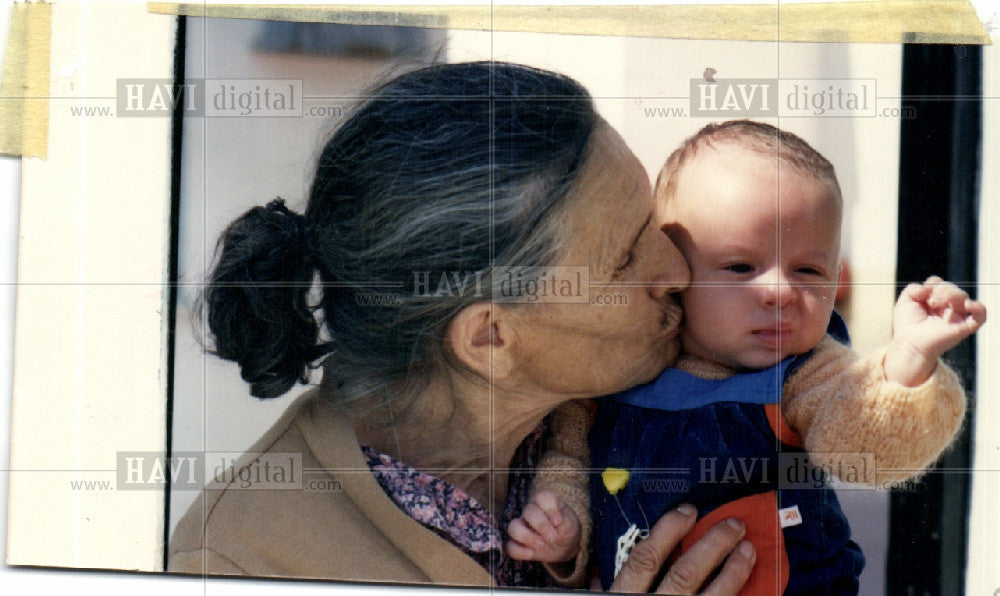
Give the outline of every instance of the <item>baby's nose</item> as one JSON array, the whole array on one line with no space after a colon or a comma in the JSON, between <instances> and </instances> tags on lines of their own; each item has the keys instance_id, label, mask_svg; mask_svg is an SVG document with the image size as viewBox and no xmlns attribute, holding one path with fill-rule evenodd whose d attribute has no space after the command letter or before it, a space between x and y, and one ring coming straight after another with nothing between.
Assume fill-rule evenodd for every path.
<instances>
[{"instance_id":1,"label":"baby's nose","mask_svg":"<svg viewBox=\"0 0 1000 596\"><path fill-rule=\"evenodd\" d=\"M773 271L758 278L758 292L761 304L770 307L785 307L792 303L795 298L796 290L788 278L779 271Z\"/></svg>"}]
</instances>

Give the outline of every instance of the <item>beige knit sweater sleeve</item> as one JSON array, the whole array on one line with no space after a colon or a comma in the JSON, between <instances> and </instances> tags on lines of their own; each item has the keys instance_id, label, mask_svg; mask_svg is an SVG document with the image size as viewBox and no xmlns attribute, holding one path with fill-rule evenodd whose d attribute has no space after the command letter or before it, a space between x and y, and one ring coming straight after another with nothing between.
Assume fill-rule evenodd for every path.
<instances>
[{"instance_id":1,"label":"beige knit sweater sleeve","mask_svg":"<svg viewBox=\"0 0 1000 596\"><path fill-rule=\"evenodd\" d=\"M838 469L853 472L839 475L845 481L857 481L876 486L917 476L933 463L949 445L960 427L965 414L966 400L963 389L955 373L940 360L932 376L920 386L910 388L885 379L883 370L884 348L864 359L829 337L825 337L812 355L787 381L782 402L782 411L789 425L802 436L805 449L814 457L827 465L836 474ZM859 468L865 472L859 478L856 472Z\"/></svg>"},{"instance_id":2,"label":"beige knit sweater sleeve","mask_svg":"<svg viewBox=\"0 0 1000 596\"><path fill-rule=\"evenodd\" d=\"M586 581L592 523L588 487L588 477L590 464L587 434L593 420L593 404L586 401L571 401L562 405L554 412L550 429L546 441L546 449L538 466L531 490L532 495L542 490L552 490L576 515L580 522L581 532L579 553L574 561L561 564L545 564L546 569L559 584L568 587L583 587Z\"/></svg>"}]
</instances>

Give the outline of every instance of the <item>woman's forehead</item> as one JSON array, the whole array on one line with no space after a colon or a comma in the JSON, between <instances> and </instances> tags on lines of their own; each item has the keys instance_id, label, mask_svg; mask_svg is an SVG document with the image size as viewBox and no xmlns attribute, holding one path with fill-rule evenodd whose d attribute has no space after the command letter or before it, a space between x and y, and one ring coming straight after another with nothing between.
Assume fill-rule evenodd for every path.
<instances>
[{"instance_id":1,"label":"woman's forehead","mask_svg":"<svg viewBox=\"0 0 1000 596\"><path fill-rule=\"evenodd\" d=\"M629 245L648 220L652 209L650 184L644 168L618 133L603 120L593 132L588 148L587 156L575 189L569 220L573 252L581 256L579 249L592 256L596 253L602 262L606 259L617 259L621 250Z\"/></svg>"},{"instance_id":2,"label":"woman's forehead","mask_svg":"<svg viewBox=\"0 0 1000 596\"><path fill-rule=\"evenodd\" d=\"M574 193L582 199L587 199L599 194L604 194L604 199L609 199L608 193L622 194L634 192L637 186L648 186L648 176L644 168L618 132L603 120L600 120L591 135Z\"/></svg>"}]
</instances>

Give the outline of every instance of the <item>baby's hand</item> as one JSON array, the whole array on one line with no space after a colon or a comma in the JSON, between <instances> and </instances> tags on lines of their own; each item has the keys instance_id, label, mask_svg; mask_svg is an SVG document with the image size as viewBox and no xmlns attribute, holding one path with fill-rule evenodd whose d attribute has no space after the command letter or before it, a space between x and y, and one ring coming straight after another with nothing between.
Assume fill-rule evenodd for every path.
<instances>
[{"instance_id":1,"label":"baby's hand","mask_svg":"<svg viewBox=\"0 0 1000 596\"><path fill-rule=\"evenodd\" d=\"M522 517L513 520L508 527L509 541L507 545L507 553L513 558L519 560L531 560L549 563L567 562L574 559L579 552L581 535L581 526L576 514L559 499L552 490L540 490L529 502L522 513Z\"/></svg>"},{"instance_id":2,"label":"baby's hand","mask_svg":"<svg viewBox=\"0 0 1000 596\"><path fill-rule=\"evenodd\" d=\"M893 310L893 337L884 361L884 370L887 379L912 387L922 384L933 374L938 359L944 352L958 344L961 340L976 332L986 320L986 307L981 303L971 299L966 293L953 284L933 275L922 284L911 283L903 291Z\"/></svg>"}]
</instances>

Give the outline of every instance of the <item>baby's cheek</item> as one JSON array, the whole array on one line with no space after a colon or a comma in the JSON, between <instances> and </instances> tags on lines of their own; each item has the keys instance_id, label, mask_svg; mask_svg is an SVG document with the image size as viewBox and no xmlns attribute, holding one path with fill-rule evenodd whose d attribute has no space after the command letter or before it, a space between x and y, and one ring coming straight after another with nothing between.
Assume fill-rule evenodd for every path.
<instances>
[{"instance_id":1,"label":"baby's cheek","mask_svg":"<svg viewBox=\"0 0 1000 596\"><path fill-rule=\"evenodd\" d=\"M687 325L686 320L682 326L680 336L681 348L685 351L692 351L694 347L700 343L699 337L697 333L698 328Z\"/></svg>"},{"instance_id":2,"label":"baby's cheek","mask_svg":"<svg viewBox=\"0 0 1000 596\"><path fill-rule=\"evenodd\" d=\"M820 342L826 333L831 315L833 310L832 299L827 301L818 301L814 313L810 318L809 331L809 336L806 340L810 345L810 349Z\"/></svg>"},{"instance_id":3,"label":"baby's cheek","mask_svg":"<svg viewBox=\"0 0 1000 596\"><path fill-rule=\"evenodd\" d=\"M703 293L704 286L698 286L698 281L693 279L690 285L679 293L679 302L686 315L691 309L699 304L699 300L704 298Z\"/></svg>"}]
</instances>

